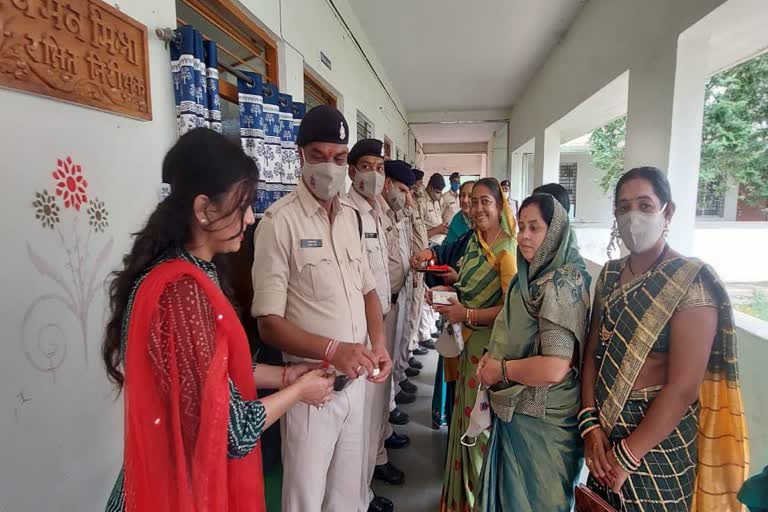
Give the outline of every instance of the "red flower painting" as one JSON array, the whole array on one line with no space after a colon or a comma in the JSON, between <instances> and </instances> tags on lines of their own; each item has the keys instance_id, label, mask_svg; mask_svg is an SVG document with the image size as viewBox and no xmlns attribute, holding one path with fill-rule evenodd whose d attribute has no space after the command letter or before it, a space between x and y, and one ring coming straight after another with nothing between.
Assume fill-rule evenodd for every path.
<instances>
[{"instance_id":1,"label":"red flower painting","mask_svg":"<svg viewBox=\"0 0 768 512\"><path fill-rule=\"evenodd\" d=\"M64 160L59 159L57 170L51 174L56 182L56 195L62 197L65 208L73 208L78 211L83 204L87 203L86 189L88 184L82 174L82 169L79 164L75 164L69 156Z\"/></svg>"}]
</instances>

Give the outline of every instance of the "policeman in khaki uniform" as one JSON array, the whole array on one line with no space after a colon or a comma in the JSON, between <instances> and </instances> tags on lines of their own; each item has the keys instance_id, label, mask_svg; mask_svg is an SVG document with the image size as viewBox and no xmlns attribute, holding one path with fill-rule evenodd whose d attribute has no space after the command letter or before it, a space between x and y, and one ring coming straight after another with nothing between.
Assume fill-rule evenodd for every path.
<instances>
[{"instance_id":1,"label":"policeman in khaki uniform","mask_svg":"<svg viewBox=\"0 0 768 512\"><path fill-rule=\"evenodd\" d=\"M453 218L461 209L459 197L460 183L460 172L455 172L450 175L449 183L450 187L448 191L444 193L441 200L442 218L444 223L450 225Z\"/></svg>"},{"instance_id":2,"label":"policeman in khaki uniform","mask_svg":"<svg viewBox=\"0 0 768 512\"><path fill-rule=\"evenodd\" d=\"M356 207L360 215L363 241L367 257L376 282L376 289L384 313L385 334L388 353L392 356L398 305L391 306L391 289L389 273L389 256L386 236L382 221L383 212L377 199L383 191L386 180L382 141L375 139L364 139L357 142L350 151L348 159L349 167L349 176L352 181L349 197ZM363 470L361 474L361 512L391 512L394 507L391 501L381 496L375 496L370 487L376 469L379 474L394 475L396 484L403 480L403 473L389 463L386 447L401 448L410 443L408 437L395 434L387 421L391 392L391 378L384 384L366 383L366 406L364 436Z\"/></svg>"},{"instance_id":3,"label":"policeman in khaki uniform","mask_svg":"<svg viewBox=\"0 0 768 512\"><path fill-rule=\"evenodd\" d=\"M443 242L449 226L443 221L442 202L442 191L445 186L445 180L441 174L436 173L431 176L426 189L426 193L421 203L422 216L427 232L429 245L439 245ZM436 327L438 316L432 308L424 301L422 305L419 328L420 346L434 350L435 346L431 339Z\"/></svg>"},{"instance_id":4,"label":"policeman in khaki uniform","mask_svg":"<svg viewBox=\"0 0 768 512\"><path fill-rule=\"evenodd\" d=\"M431 331L425 334L428 337L422 338L419 332L419 328L421 321L421 313L425 300L425 292L426 288L424 280L424 274L419 272L414 272L414 300L411 306L411 311L408 317L410 325L408 330L410 334L410 346L411 350L418 350L418 342L424 340L428 340L431 335ZM412 234L412 255L428 247L429 246L427 230L421 215L421 211L418 202L411 196L411 203L408 208ZM413 358L409 360L409 365L415 370L420 370L423 364ZM418 181L423 179L424 173L418 169L413 169L414 174Z\"/></svg>"},{"instance_id":5,"label":"policeman in khaki uniform","mask_svg":"<svg viewBox=\"0 0 768 512\"><path fill-rule=\"evenodd\" d=\"M436 173L431 176L426 189L426 193L421 201L422 217L428 232L429 243L433 245L440 245L443 241L448 230L448 225L443 220L442 191L445 186L445 181L442 175Z\"/></svg>"},{"instance_id":6,"label":"policeman in khaki uniform","mask_svg":"<svg viewBox=\"0 0 768 512\"><path fill-rule=\"evenodd\" d=\"M342 114L332 107L319 106L307 113L300 126L297 140L302 168L302 178L297 190L284 197L267 210L254 235L254 263L252 272L254 295L251 313L257 319L262 340L282 350L287 362L321 362L337 372L334 397L323 409L300 403L290 409L281 422L283 475L282 508L285 512L329 512L357 510L361 502L359 485L363 464L363 438L366 380L385 386L392 367L385 341L382 308L376 289L376 282L365 256L355 207L341 191L347 174L348 125Z\"/></svg>"},{"instance_id":7,"label":"policeman in khaki uniform","mask_svg":"<svg viewBox=\"0 0 768 512\"><path fill-rule=\"evenodd\" d=\"M413 288L410 272L411 238L406 209L407 195L415 179L409 164L400 160L389 160L385 164L387 178L384 190L378 200L384 214L383 221L388 245L392 303L397 305L398 312L395 329L393 359L393 380L396 403L410 403L416 399L408 390L413 384L408 381L405 372L408 367L408 345L405 340L407 314L409 314Z\"/></svg>"}]
</instances>

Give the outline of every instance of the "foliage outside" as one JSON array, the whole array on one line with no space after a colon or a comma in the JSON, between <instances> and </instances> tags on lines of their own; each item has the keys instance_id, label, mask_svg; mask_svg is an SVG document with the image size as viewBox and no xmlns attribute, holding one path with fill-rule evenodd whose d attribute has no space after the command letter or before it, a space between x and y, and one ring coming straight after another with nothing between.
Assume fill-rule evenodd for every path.
<instances>
[{"instance_id":1,"label":"foliage outside","mask_svg":"<svg viewBox=\"0 0 768 512\"><path fill-rule=\"evenodd\" d=\"M735 309L762 320L768 321L768 293L759 290L755 290L751 299L744 303L734 305Z\"/></svg>"},{"instance_id":2,"label":"foliage outside","mask_svg":"<svg viewBox=\"0 0 768 512\"><path fill-rule=\"evenodd\" d=\"M753 203L768 198L768 52L758 57L712 76L706 83L706 89L700 171L700 182L708 191L722 194L731 185L740 185L747 200ZM591 136L591 153L596 166L604 172L599 181L604 192L610 192L624 171L624 148L626 132L626 115L594 131Z\"/></svg>"}]
</instances>

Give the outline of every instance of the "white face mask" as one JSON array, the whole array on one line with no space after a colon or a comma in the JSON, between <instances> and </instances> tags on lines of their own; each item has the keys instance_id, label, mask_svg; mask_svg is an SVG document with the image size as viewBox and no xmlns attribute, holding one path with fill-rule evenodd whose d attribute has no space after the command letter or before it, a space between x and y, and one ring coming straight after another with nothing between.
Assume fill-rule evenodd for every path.
<instances>
[{"instance_id":1,"label":"white face mask","mask_svg":"<svg viewBox=\"0 0 768 512\"><path fill-rule=\"evenodd\" d=\"M357 169L353 181L353 185L356 191L368 199L373 199L381 193L384 187L386 177L378 172L374 171L362 172Z\"/></svg>"},{"instance_id":2,"label":"white face mask","mask_svg":"<svg viewBox=\"0 0 768 512\"><path fill-rule=\"evenodd\" d=\"M394 212L398 212L404 208L405 204L405 193L404 193L395 187L393 186L386 194L385 198L387 202L390 207Z\"/></svg>"},{"instance_id":3,"label":"white face mask","mask_svg":"<svg viewBox=\"0 0 768 512\"><path fill-rule=\"evenodd\" d=\"M347 165L338 165L333 162L309 163L305 160L302 169L302 175L305 183L316 197L325 201L332 199L341 191L344 184L347 171Z\"/></svg>"},{"instance_id":4,"label":"white face mask","mask_svg":"<svg viewBox=\"0 0 768 512\"><path fill-rule=\"evenodd\" d=\"M663 235L666 224L666 220L664 213L667 206L666 203L659 212L648 213L637 210L632 210L623 214L617 218L617 224L622 241L629 251L636 254L645 252L654 246Z\"/></svg>"},{"instance_id":5,"label":"white face mask","mask_svg":"<svg viewBox=\"0 0 768 512\"><path fill-rule=\"evenodd\" d=\"M470 415L470 422L466 431L460 439L461 444L468 447L475 446L477 437L486 430L491 427L492 423L488 392L486 388L479 386L475 403Z\"/></svg>"}]
</instances>

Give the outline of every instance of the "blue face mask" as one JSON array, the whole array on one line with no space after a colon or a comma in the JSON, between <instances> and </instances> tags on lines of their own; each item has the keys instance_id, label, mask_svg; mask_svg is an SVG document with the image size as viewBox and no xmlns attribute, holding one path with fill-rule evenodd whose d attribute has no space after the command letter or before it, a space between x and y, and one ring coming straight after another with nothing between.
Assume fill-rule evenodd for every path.
<instances>
[{"instance_id":1,"label":"blue face mask","mask_svg":"<svg viewBox=\"0 0 768 512\"><path fill-rule=\"evenodd\" d=\"M453 192L458 192L460 188L460 183L451 183L450 187Z\"/></svg>"}]
</instances>

